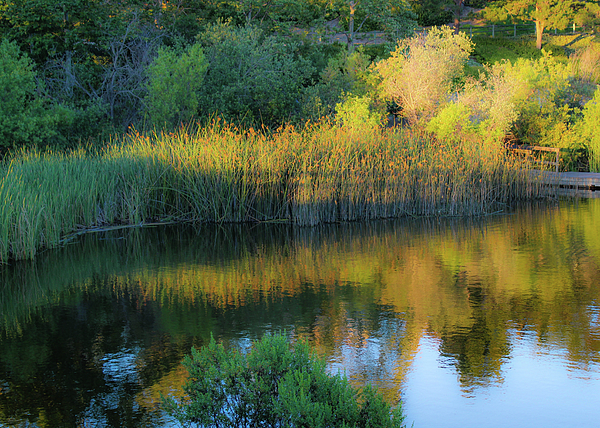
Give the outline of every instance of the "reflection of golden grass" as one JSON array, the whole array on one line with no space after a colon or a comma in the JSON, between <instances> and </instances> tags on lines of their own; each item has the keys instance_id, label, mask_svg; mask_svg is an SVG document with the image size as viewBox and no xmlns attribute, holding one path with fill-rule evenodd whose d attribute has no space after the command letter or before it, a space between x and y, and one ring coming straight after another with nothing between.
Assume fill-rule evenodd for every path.
<instances>
[{"instance_id":1,"label":"reflection of golden grass","mask_svg":"<svg viewBox=\"0 0 600 428\"><path fill-rule=\"evenodd\" d=\"M33 258L40 247L55 247L66 234L78 229L107 224L131 224L166 219L223 222L286 220L301 225L315 225L319 223L410 216L478 215L487 213L510 201L538 196L541 188L529 178L520 164L496 150L474 144L453 145L401 130L372 131L359 134L331 125L308 126L299 130L289 125L272 133L243 130L216 122L210 127L193 132L188 130L160 135L142 135L133 130L121 141L94 155L78 152L69 155L25 153L3 167L0 176L0 263L12 258Z\"/></svg>"},{"instance_id":2,"label":"reflection of golden grass","mask_svg":"<svg viewBox=\"0 0 600 428\"><path fill-rule=\"evenodd\" d=\"M135 403L142 408L151 412L160 410L161 402L161 396L170 397L180 400L186 398L182 388L188 377L188 373L181 363L162 377L155 383L145 388L135 395Z\"/></svg>"},{"instance_id":3,"label":"reflection of golden grass","mask_svg":"<svg viewBox=\"0 0 600 428\"><path fill-rule=\"evenodd\" d=\"M449 354L462 352L463 363L472 368L461 377L463 384L481 384L487 379L501 379L501 367L508 354L507 339L522 332L525 336L541 338L547 346L566 350L570 359L580 365L598 362L600 327L594 311L600 298L600 241L596 232L600 205L594 201L582 201L576 206L555 206L514 215L461 221L429 219L394 222L355 223L313 228L284 228L291 234L283 240L264 238L272 229L265 226L259 238L241 239L240 233L232 233L230 242L213 235L198 239L223 243L216 247L207 247L202 243L175 254L163 247L165 239L157 239L154 245L142 241L136 251L128 252L133 260L124 261L114 247L70 261L54 259L52 274L36 272L27 261L23 284L39 284L39 289L8 287L0 291L0 306L4 324L12 324L19 316L24 329L30 305L54 301L73 283L89 294L115 293L119 296L136 296L137 303L157 308L164 330L180 333L182 319L194 311L202 322L212 316L199 314L205 304L219 312L255 305L261 311L278 310L283 299L320 295L318 309L294 334L311 341L321 355L331 356L345 344L357 353L368 348L368 339L386 335L383 361L395 361L395 369L387 369L384 377L399 386L424 333L436 337ZM372 379L373 366L357 366L352 379L356 386ZM212 323L196 322L192 334L201 329L208 337ZM235 246L235 252L206 256L207 251ZM91 272L100 272L106 281L86 280ZM393 320L384 325L375 322L382 313ZM393 399L393 384L382 385ZM463 347L452 339L465 338ZM73 301L78 301L78 291L73 291ZM8 294L8 290L16 290L18 296Z\"/></svg>"},{"instance_id":4,"label":"reflection of golden grass","mask_svg":"<svg viewBox=\"0 0 600 428\"><path fill-rule=\"evenodd\" d=\"M437 337L450 354L460 351L467 371L462 373L462 383L478 385L501 378L503 361L508 357L510 331L535 331L548 345L567 349L573 361L585 363L600 351L598 324L594 324L589 306L600 299L598 268L600 251L573 253L570 240L583 234L573 229L574 217L588 218L589 210L550 209L531 218L524 213L518 217L501 217L485 223L485 227L413 228L392 228L386 233L361 234L325 239L317 246L301 244L287 249L286 254L261 248L223 266L182 265L174 272L143 275L139 283L148 298L159 300L167 305L205 300L215 307L229 309L254 303L263 298L267 306L276 304L285 296L299 296L308 286L329 293L309 329L300 329L297 334L312 341L319 353L339 359L331 353L345 346L357 353L368 348L368 339L391 331L375 326L367 311L385 307L398 315L399 325L406 322L395 338L387 338L380 362L394 359L396 370L386 372L386 378L395 380L382 386L393 399L394 385L401 383L424 333ZM372 380L371 367L358 366L352 373L352 381L356 386ZM590 217L589 224L578 223L584 230L593 230L594 219Z\"/></svg>"}]
</instances>

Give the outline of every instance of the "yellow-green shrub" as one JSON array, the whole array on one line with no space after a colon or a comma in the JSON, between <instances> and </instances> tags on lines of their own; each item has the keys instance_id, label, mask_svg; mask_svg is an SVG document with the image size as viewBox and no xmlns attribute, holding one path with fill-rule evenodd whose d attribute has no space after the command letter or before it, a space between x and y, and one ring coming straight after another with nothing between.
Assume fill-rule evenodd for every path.
<instances>
[{"instance_id":1,"label":"yellow-green shrub","mask_svg":"<svg viewBox=\"0 0 600 428\"><path fill-rule=\"evenodd\" d=\"M495 66L489 69L486 74L478 80L468 79L461 91L457 92L454 96L427 125L427 129L441 137L448 138L452 135L453 140L470 140L490 142L497 142L507 133L517 116L514 101L514 88L500 68Z\"/></svg>"},{"instance_id":2,"label":"yellow-green shrub","mask_svg":"<svg viewBox=\"0 0 600 428\"><path fill-rule=\"evenodd\" d=\"M591 172L600 172L600 86L598 86L593 99L588 102L583 109L583 116L582 121L578 122L575 128L577 133L582 140L583 145L588 148L589 158L589 167Z\"/></svg>"},{"instance_id":3,"label":"yellow-green shrub","mask_svg":"<svg viewBox=\"0 0 600 428\"><path fill-rule=\"evenodd\" d=\"M201 87L208 64L200 44L195 44L186 51L180 54L173 49L165 48L160 49L157 57L149 68L148 94L146 99L147 107L152 123L158 126L171 125L189 121L197 114L198 106L198 97L197 92Z\"/></svg>"},{"instance_id":4,"label":"yellow-green shrub","mask_svg":"<svg viewBox=\"0 0 600 428\"><path fill-rule=\"evenodd\" d=\"M472 42L464 33L454 34L453 30L447 27L434 27L428 31L400 41L391 57L378 63L376 69L381 79L379 88L382 97L401 106L403 114L412 124L417 123L422 119L427 120L437 113L440 104L445 102L448 95L452 88L453 80L461 74L472 49Z\"/></svg>"},{"instance_id":5,"label":"yellow-green shrub","mask_svg":"<svg viewBox=\"0 0 600 428\"><path fill-rule=\"evenodd\" d=\"M383 121L383 112L375 106L371 97L366 96L350 96L344 101L336 105L336 121L343 126L350 129L355 130L373 131L378 129L381 125Z\"/></svg>"}]
</instances>

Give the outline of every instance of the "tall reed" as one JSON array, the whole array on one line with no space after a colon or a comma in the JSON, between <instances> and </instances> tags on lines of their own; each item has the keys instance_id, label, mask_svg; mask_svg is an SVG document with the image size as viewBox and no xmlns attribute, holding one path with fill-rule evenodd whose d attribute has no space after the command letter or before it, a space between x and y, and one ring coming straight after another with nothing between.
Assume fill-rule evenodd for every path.
<instances>
[{"instance_id":1,"label":"tall reed","mask_svg":"<svg viewBox=\"0 0 600 428\"><path fill-rule=\"evenodd\" d=\"M0 168L0 262L33 257L39 249L57 246L66 235L78 230L103 225L132 224L169 219L177 221L230 222L285 220L300 225L315 225L320 223L411 216L479 215L495 211L514 200L540 197L545 190L530 176L525 165L499 151L473 144L456 145L404 130L348 130L330 124L312 125L297 129L290 125L274 132L243 130L216 121L210 126L196 130L184 129L174 133L142 134L133 130L94 154L78 151L69 154L24 152Z\"/></svg>"}]
</instances>

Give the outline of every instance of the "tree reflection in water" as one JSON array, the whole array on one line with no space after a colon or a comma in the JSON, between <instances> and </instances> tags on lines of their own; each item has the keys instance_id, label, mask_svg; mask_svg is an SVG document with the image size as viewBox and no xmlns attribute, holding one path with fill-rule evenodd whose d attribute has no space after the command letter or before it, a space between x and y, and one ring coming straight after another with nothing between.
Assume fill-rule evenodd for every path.
<instances>
[{"instance_id":1,"label":"tree reflection in water","mask_svg":"<svg viewBox=\"0 0 600 428\"><path fill-rule=\"evenodd\" d=\"M81 237L81 242L41 255L38 260L3 267L0 294L0 424L34 422L39 426L158 426L163 423L158 405L160 393L178 393L186 374L178 363L191 347L206 343L211 333L229 345L244 347L267 331L286 330L293 340L308 339L328 361L330 371L343 370L356 386L373 381L394 401L402 397L409 404L421 389L415 385L418 367L431 363L430 374L442 370L444 375L422 378L432 388L439 388L450 373L458 374L459 396L476 397L497 387L508 388L534 355L559 355L563 364L551 369L570 373L597 387L600 383L600 240L596 231L600 215L600 203L591 200L519 209L513 214L479 219L431 219L345 224L305 228L274 224L137 229ZM455 403L456 398L446 397L440 408Z\"/></svg>"}]
</instances>

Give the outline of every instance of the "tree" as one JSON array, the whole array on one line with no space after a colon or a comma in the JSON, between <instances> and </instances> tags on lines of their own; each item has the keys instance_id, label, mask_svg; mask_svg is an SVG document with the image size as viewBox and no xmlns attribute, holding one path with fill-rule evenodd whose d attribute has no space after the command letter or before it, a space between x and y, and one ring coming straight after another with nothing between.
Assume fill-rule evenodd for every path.
<instances>
[{"instance_id":1,"label":"tree","mask_svg":"<svg viewBox=\"0 0 600 428\"><path fill-rule=\"evenodd\" d=\"M434 115L451 90L453 80L461 74L472 49L472 41L463 33L455 34L450 27L434 27L426 33L416 35L411 38L400 41L395 51L391 53L391 57L378 63L376 69L381 79L380 90L382 96L389 101L396 103L401 107L404 116L413 124Z\"/></svg>"},{"instance_id":2,"label":"tree","mask_svg":"<svg viewBox=\"0 0 600 428\"><path fill-rule=\"evenodd\" d=\"M150 66L148 71L149 75L147 106L152 122L157 126L175 125L189 121L197 114L198 104L197 92L201 86L208 64L202 51L200 44L196 44L180 55L173 49L161 48L156 59Z\"/></svg>"},{"instance_id":3,"label":"tree","mask_svg":"<svg viewBox=\"0 0 600 428\"><path fill-rule=\"evenodd\" d=\"M349 52L353 50L356 33L362 31L367 24L372 28L386 33L389 38L401 38L411 35L417 25L416 21L417 17L406 0L342 0L337 7L340 15L347 19L348 30L347 31L347 40Z\"/></svg>"},{"instance_id":4,"label":"tree","mask_svg":"<svg viewBox=\"0 0 600 428\"><path fill-rule=\"evenodd\" d=\"M542 37L545 29L564 29L572 20L578 7L586 2L578 0L503 0L494 3L486 8L485 15L489 20L504 20L510 17L521 20L534 22L536 30L536 47L541 50L542 44Z\"/></svg>"},{"instance_id":5,"label":"tree","mask_svg":"<svg viewBox=\"0 0 600 428\"><path fill-rule=\"evenodd\" d=\"M24 145L39 144L43 143L45 139L54 135L53 127L57 119L47 107L38 93L38 87L36 83L36 77L31 59L20 51L16 43L5 40L0 43L0 92L2 96L0 100L0 149L12 148Z\"/></svg>"},{"instance_id":6,"label":"tree","mask_svg":"<svg viewBox=\"0 0 600 428\"><path fill-rule=\"evenodd\" d=\"M0 26L5 36L17 42L22 50L27 53L37 64L42 64L49 58L61 55L68 51L82 51L97 54L97 43L104 35L102 31L102 21L109 16L108 8L105 3L89 0L63 0L59 2L52 0L0 0Z\"/></svg>"},{"instance_id":7,"label":"tree","mask_svg":"<svg viewBox=\"0 0 600 428\"><path fill-rule=\"evenodd\" d=\"M313 69L309 61L299 55L296 44L292 40L265 34L262 30L252 26L247 26L242 28L222 23L217 23L209 27L198 37L209 65L204 84L199 95L199 111L204 115L222 114L229 120L254 120L268 124L280 123L287 120L300 109L300 101L304 87L312 75Z\"/></svg>"},{"instance_id":8,"label":"tree","mask_svg":"<svg viewBox=\"0 0 600 428\"><path fill-rule=\"evenodd\" d=\"M455 34L458 34L460 30L460 20L462 11L464 7L465 1L463 0L453 0L452 3L453 14L454 20L454 28Z\"/></svg>"},{"instance_id":9,"label":"tree","mask_svg":"<svg viewBox=\"0 0 600 428\"><path fill-rule=\"evenodd\" d=\"M252 350L245 356L236 350L227 350L211 338L210 344L200 350L192 349L192 355L183 361L189 373L189 379L184 389L190 399L188 403L178 404L172 399L166 399L164 403L169 413L177 418L182 425L191 426L234 428L261 427L269 428L282 427L300 427L323 428L327 427L384 428L402 427L404 418L400 407L392 411L381 395L369 386L358 392L353 389L346 378L339 375L331 376L327 374L324 362L311 352L307 344L301 343L291 347L283 335L266 335L259 341L254 343Z\"/></svg>"}]
</instances>

